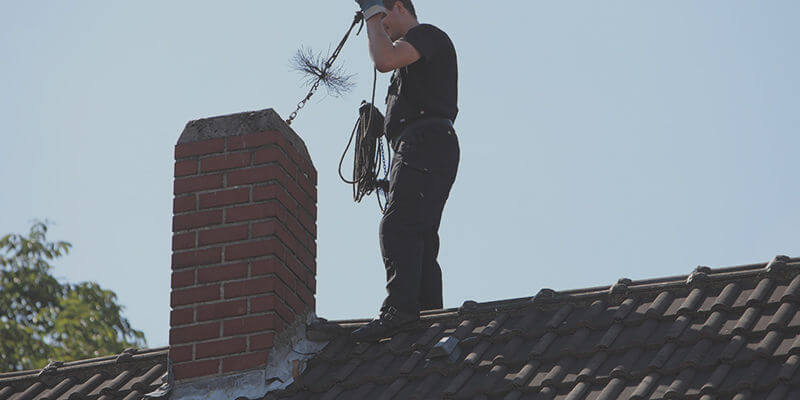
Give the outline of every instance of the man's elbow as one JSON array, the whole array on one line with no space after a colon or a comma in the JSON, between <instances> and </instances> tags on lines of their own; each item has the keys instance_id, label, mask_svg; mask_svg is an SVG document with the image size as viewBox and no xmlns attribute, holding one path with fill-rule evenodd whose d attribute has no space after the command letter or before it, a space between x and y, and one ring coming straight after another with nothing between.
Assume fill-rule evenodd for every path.
<instances>
[{"instance_id":1,"label":"man's elbow","mask_svg":"<svg viewBox=\"0 0 800 400\"><path fill-rule=\"evenodd\" d=\"M379 72L384 73L390 72L394 70L395 68L391 65L387 63L383 62L375 62L375 67Z\"/></svg>"}]
</instances>

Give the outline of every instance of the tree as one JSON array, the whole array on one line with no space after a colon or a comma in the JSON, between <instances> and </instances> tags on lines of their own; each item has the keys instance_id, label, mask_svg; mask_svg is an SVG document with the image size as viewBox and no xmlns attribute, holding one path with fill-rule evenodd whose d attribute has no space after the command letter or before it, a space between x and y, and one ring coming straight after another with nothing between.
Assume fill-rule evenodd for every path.
<instances>
[{"instance_id":1,"label":"tree","mask_svg":"<svg viewBox=\"0 0 800 400\"><path fill-rule=\"evenodd\" d=\"M120 353L126 348L146 346L146 341L143 333L132 328L128 320L121 315L123 307L117 303L116 294L92 282L82 282L77 284L61 283L51 273L53 268L48 261L68 253L72 244L61 241L53 243L46 241L47 224L36 220L32 226L28 237L10 233L0 239L0 372L43 368L51 360L70 361Z\"/></svg>"}]
</instances>

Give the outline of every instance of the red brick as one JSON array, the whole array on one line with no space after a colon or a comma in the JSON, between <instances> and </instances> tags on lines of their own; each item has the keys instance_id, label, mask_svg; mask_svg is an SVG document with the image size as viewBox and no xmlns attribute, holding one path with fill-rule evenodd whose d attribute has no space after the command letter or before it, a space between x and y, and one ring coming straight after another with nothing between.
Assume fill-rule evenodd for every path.
<instances>
[{"instance_id":1,"label":"red brick","mask_svg":"<svg viewBox=\"0 0 800 400\"><path fill-rule=\"evenodd\" d=\"M244 280L246 281L229 282L224 285L224 296L226 299L231 298L267 293L274 291L275 289L277 279L272 277L267 277L263 278L259 278Z\"/></svg>"},{"instance_id":2,"label":"red brick","mask_svg":"<svg viewBox=\"0 0 800 400\"><path fill-rule=\"evenodd\" d=\"M190 324L194 322L194 308L192 307L187 308L172 310L170 314L170 326L173 327L180 325Z\"/></svg>"},{"instance_id":3,"label":"red brick","mask_svg":"<svg viewBox=\"0 0 800 400\"><path fill-rule=\"evenodd\" d=\"M253 297L249 299L251 313L257 313L262 312L271 311L276 309L276 305L278 301L275 295L270 294L265 296Z\"/></svg>"},{"instance_id":4,"label":"red brick","mask_svg":"<svg viewBox=\"0 0 800 400\"><path fill-rule=\"evenodd\" d=\"M316 218L316 207L311 210L306 210L300 206L294 198L278 183L270 183L272 184L257 186L253 188L253 201L257 202L258 201L277 200L283 207L291 213L297 212L301 210L306 212L313 217Z\"/></svg>"},{"instance_id":5,"label":"red brick","mask_svg":"<svg viewBox=\"0 0 800 400\"><path fill-rule=\"evenodd\" d=\"M206 230L199 231L199 245L202 246L219 243L240 241L248 239L249 235L249 225L243 225Z\"/></svg>"},{"instance_id":6,"label":"red brick","mask_svg":"<svg viewBox=\"0 0 800 400\"><path fill-rule=\"evenodd\" d=\"M304 282L308 283L308 279L312 278L316 279L316 263L310 266L310 268L304 265L296 257L291 256L285 265L289 265L289 269L302 278L305 278Z\"/></svg>"},{"instance_id":7,"label":"red brick","mask_svg":"<svg viewBox=\"0 0 800 400\"><path fill-rule=\"evenodd\" d=\"M256 150L253 154L253 164L256 165L277 162L285 168L291 168L293 176L295 172L300 172L298 167L291 162L281 148L277 147L270 147Z\"/></svg>"},{"instance_id":8,"label":"red brick","mask_svg":"<svg viewBox=\"0 0 800 400\"><path fill-rule=\"evenodd\" d=\"M312 162L305 156L300 154L300 153L294 146L290 144L287 141L282 143L280 142L278 143L281 147L286 153L289 157L302 171L306 172L313 168Z\"/></svg>"},{"instance_id":9,"label":"red brick","mask_svg":"<svg viewBox=\"0 0 800 400\"><path fill-rule=\"evenodd\" d=\"M306 253L301 252L299 253L295 253L295 254L300 260L305 269L308 269L315 268L314 266L316 262L314 258Z\"/></svg>"},{"instance_id":10,"label":"red brick","mask_svg":"<svg viewBox=\"0 0 800 400\"><path fill-rule=\"evenodd\" d=\"M248 263L240 263L238 264L232 264L210 267L198 269L198 283L204 283L219 282L228 280L239 279L247 277L248 271Z\"/></svg>"},{"instance_id":11,"label":"red brick","mask_svg":"<svg viewBox=\"0 0 800 400\"><path fill-rule=\"evenodd\" d=\"M254 242L239 244L229 245L225 247L225 255L227 261L238 260L270 255L275 255L280 258L285 258L285 250L282 244L276 238Z\"/></svg>"},{"instance_id":12,"label":"red brick","mask_svg":"<svg viewBox=\"0 0 800 400\"><path fill-rule=\"evenodd\" d=\"M209 140L189 143L179 144L175 146L175 156L176 160L189 157L194 156L223 152L225 149L225 138L218 138Z\"/></svg>"},{"instance_id":13,"label":"red brick","mask_svg":"<svg viewBox=\"0 0 800 400\"><path fill-rule=\"evenodd\" d=\"M279 269L287 269L286 265L278 259L274 258L268 258L266 259L256 260L251 263L251 276L260 276L270 274L278 274Z\"/></svg>"},{"instance_id":14,"label":"red brick","mask_svg":"<svg viewBox=\"0 0 800 400\"><path fill-rule=\"evenodd\" d=\"M222 247L209 248L211 249L194 250L183 252L173 252L172 259L172 269L179 269L187 267L196 266L215 264L221 262L222 258Z\"/></svg>"},{"instance_id":15,"label":"red brick","mask_svg":"<svg viewBox=\"0 0 800 400\"><path fill-rule=\"evenodd\" d=\"M302 189L311 197L314 202L316 202L317 196L317 192L316 183L313 183L307 175L304 174L297 178L297 182Z\"/></svg>"},{"instance_id":16,"label":"red brick","mask_svg":"<svg viewBox=\"0 0 800 400\"><path fill-rule=\"evenodd\" d=\"M296 238L302 243L303 243L308 247L315 246L315 234L307 230L292 216L279 214L281 221L288 230Z\"/></svg>"},{"instance_id":17,"label":"red brick","mask_svg":"<svg viewBox=\"0 0 800 400\"><path fill-rule=\"evenodd\" d=\"M226 212L226 223L230 223L244 221L250 221L269 218L276 218L281 221L288 230L291 233L302 243L308 248L315 247L314 234L306 230L284 206L279 202L270 201L270 202L240 207L229 208Z\"/></svg>"},{"instance_id":18,"label":"red brick","mask_svg":"<svg viewBox=\"0 0 800 400\"><path fill-rule=\"evenodd\" d=\"M222 210L212 210L210 211L206 211L187 214L177 215L173 216L173 232L196 228L221 224L223 219L222 216Z\"/></svg>"},{"instance_id":19,"label":"red brick","mask_svg":"<svg viewBox=\"0 0 800 400\"><path fill-rule=\"evenodd\" d=\"M299 285L296 292L305 305L305 310L310 310L314 309L315 299L314 294L304 285Z\"/></svg>"},{"instance_id":20,"label":"red brick","mask_svg":"<svg viewBox=\"0 0 800 400\"><path fill-rule=\"evenodd\" d=\"M221 340L211 342L197 343L196 345L196 359L240 353L246 351L247 341L245 337L239 337L237 338Z\"/></svg>"},{"instance_id":21,"label":"red brick","mask_svg":"<svg viewBox=\"0 0 800 400\"><path fill-rule=\"evenodd\" d=\"M217 359L215 360L208 360L196 361L184 363L180 363L173 365L173 371L175 380L178 381L185 379L218 374L221 362L221 360Z\"/></svg>"},{"instance_id":22,"label":"red brick","mask_svg":"<svg viewBox=\"0 0 800 400\"><path fill-rule=\"evenodd\" d=\"M173 212L178 213L190 211L195 211L197 208L196 195L191 193L190 195L176 196L173 201Z\"/></svg>"},{"instance_id":23,"label":"red brick","mask_svg":"<svg viewBox=\"0 0 800 400\"><path fill-rule=\"evenodd\" d=\"M173 307L190 304L211 301L220 299L220 284L213 284L215 285L204 286L185 289L174 289L171 293L171 306Z\"/></svg>"},{"instance_id":24,"label":"red brick","mask_svg":"<svg viewBox=\"0 0 800 400\"><path fill-rule=\"evenodd\" d=\"M232 336L247 333L271 330L276 328L275 320L276 316L269 313L268 315L252 316L233 319L223 321L223 336Z\"/></svg>"},{"instance_id":25,"label":"red brick","mask_svg":"<svg viewBox=\"0 0 800 400\"><path fill-rule=\"evenodd\" d=\"M287 246L291 248L300 244L296 238L292 237L279 221L275 219L253 223L253 237L276 236Z\"/></svg>"},{"instance_id":26,"label":"red brick","mask_svg":"<svg viewBox=\"0 0 800 400\"><path fill-rule=\"evenodd\" d=\"M205 193L199 195L199 205L200 209L203 209L250 202L250 188L248 187Z\"/></svg>"},{"instance_id":27,"label":"red brick","mask_svg":"<svg viewBox=\"0 0 800 400\"><path fill-rule=\"evenodd\" d=\"M257 334L249 336L249 349L250 351L266 349L272 347L274 343L274 333L266 333L264 334Z\"/></svg>"},{"instance_id":28,"label":"red brick","mask_svg":"<svg viewBox=\"0 0 800 400\"><path fill-rule=\"evenodd\" d=\"M281 225L276 223L271 226L263 227L259 227L261 231L265 229L268 231L272 229L284 245L305 265L310 265L315 262L316 258L307 247L298 240L294 235L290 235ZM253 232L256 233L256 226L253 224ZM316 246L312 246L310 247L316 251Z\"/></svg>"},{"instance_id":29,"label":"red brick","mask_svg":"<svg viewBox=\"0 0 800 400\"><path fill-rule=\"evenodd\" d=\"M223 187L223 174L216 174L214 175L206 175L181 178L176 178L174 182L174 194L179 194L199 191L204 190L218 189Z\"/></svg>"},{"instance_id":30,"label":"red brick","mask_svg":"<svg viewBox=\"0 0 800 400\"><path fill-rule=\"evenodd\" d=\"M317 171L313 166L309 166L309 167L306 172L311 183L316 186L318 183L318 176Z\"/></svg>"},{"instance_id":31,"label":"red brick","mask_svg":"<svg viewBox=\"0 0 800 400\"><path fill-rule=\"evenodd\" d=\"M245 167L250 165L251 154L248 152L238 152L240 153L226 154L206 158L201 160L201 172L210 172L224 170L224 169L239 168Z\"/></svg>"},{"instance_id":32,"label":"red brick","mask_svg":"<svg viewBox=\"0 0 800 400\"><path fill-rule=\"evenodd\" d=\"M275 289L278 295L278 297L288 304L295 314L301 314L308 310L307 305L302 301L297 293L293 291L288 287L284 285L277 285Z\"/></svg>"},{"instance_id":33,"label":"red brick","mask_svg":"<svg viewBox=\"0 0 800 400\"><path fill-rule=\"evenodd\" d=\"M186 160L184 161L179 161L175 163L175 177L180 177L184 176L197 174L198 167L197 164L198 164L196 160Z\"/></svg>"},{"instance_id":34,"label":"red brick","mask_svg":"<svg viewBox=\"0 0 800 400\"><path fill-rule=\"evenodd\" d=\"M214 320L247 314L247 302L243 299L241 300L229 301L218 303L197 306L197 320L200 321Z\"/></svg>"},{"instance_id":35,"label":"red brick","mask_svg":"<svg viewBox=\"0 0 800 400\"><path fill-rule=\"evenodd\" d=\"M171 288L173 289L180 288L193 285L195 284L195 269L186 269L188 270L176 271L173 272L171 278Z\"/></svg>"},{"instance_id":36,"label":"red brick","mask_svg":"<svg viewBox=\"0 0 800 400\"><path fill-rule=\"evenodd\" d=\"M222 359L222 372L224 373L236 371L242 371L252 369L266 365L268 355L268 351L263 351L255 353L235 356Z\"/></svg>"},{"instance_id":37,"label":"red brick","mask_svg":"<svg viewBox=\"0 0 800 400\"><path fill-rule=\"evenodd\" d=\"M288 158L281 148L277 147L270 147L258 150L254 154L254 165L270 163L276 163L282 167L293 180L300 180L298 179L306 180L305 174L299 166Z\"/></svg>"},{"instance_id":38,"label":"red brick","mask_svg":"<svg viewBox=\"0 0 800 400\"><path fill-rule=\"evenodd\" d=\"M251 267L251 273L252 277L270 274L276 275L286 285L291 288L295 286L298 279L297 277L284 263L277 259L273 258L263 260L253 261Z\"/></svg>"},{"instance_id":39,"label":"red brick","mask_svg":"<svg viewBox=\"0 0 800 400\"><path fill-rule=\"evenodd\" d=\"M309 274L305 280L304 279L305 284L309 290L312 294L316 294L316 285L316 280L313 274Z\"/></svg>"},{"instance_id":40,"label":"red brick","mask_svg":"<svg viewBox=\"0 0 800 400\"><path fill-rule=\"evenodd\" d=\"M303 246L296 238L289 234L287 230L276 220L269 220L263 222L253 223L253 227L252 234L253 238L269 236L276 236L285 246L294 251L297 248Z\"/></svg>"},{"instance_id":41,"label":"red brick","mask_svg":"<svg viewBox=\"0 0 800 400\"><path fill-rule=\"evenodd\" d=\"M255 297L249 299L250 307L250 313L256 313L273 311L277 313L278 315L285 323L289 324L295 319L295 314L282 302L274 295L266 295L268 296Z\"/></svg>"},{"instance_id":42,"label":"red brick","mask_svg":"<svg viewBox=\"0 0 800 400\"><path fill-rule=\"evenodd\" d=\"M174 234L172 238L172 250L180 250L194 248L196 241L196 232L188 232L186 233L178 234Z\"/></svg>"},{"instance_id":43,"label":"red brick","mask_svg":"<svg viewBox=\"0 0 800 400\"><path fill-rule=\"evenodd\" d=\"M227 137L229 150L239 150L247 148L253 148L276 143L278 139L283 135L277 131L267 131L252 134L237 136L233 136Z\"/></svg>"},{"instance_id":44,"label":"red brick","mask_svg":"<svg viewBox=\"0 0 800 400\"><path fill-rule=\"evenodd\" d=\"M291 179L284 184L289 192L296 200L302 204L315 204L316 202L317 195L315 187L310 185L307 181L303 182L305 180L298 181Z\"/></svg>"},{"instance_id":45,"label":"red brick","mask_svg":"<svg viewBox=\"0 0 800 400\"><path fill-rule=\"evenodd\" d=\"M231 223L276 217L279 213L283 212L283 209L278 202L270 202L260 204L228 208L226 211L226 223Z\"/></svg>"},{"instance_id":46,"label":"red brick","mask_svg":"<svg viewBox=\"0 0 800 400\"><path fill-rule=\"evenodd\" d=\"M307 267L300 262L297 257L289 257L287 264L290 270L294 272L297 276L303 278L304 283L308 284L310 279L315 279L315 273L312 269Z\"/></svg>"},{"instance_id":47,"label":"red brick","mask_svg":"<svg viewBox=\"0 0 800 400\"><path fill-rule=\"evenodd\" d=\"M310 161L296 149L294 145L282 135L280 137L276 138L275 142L277 146L281 148L294 163L304 170L308 169L311 165Z\"/></svg>"},{"instance_id":48,"label":"red brick","mask_svg":"<svg viewBox=\"0 0 800 400\"><path fill-rule=\"evenodd\" d=\"M292 196L295 200L302 204L316 204L316 188L310 191L302 189L297 182L291 176L291 174L283 170L285 179L281 179L279 180L281 184Z\"/></svg>"},{"instance_id":49,"label":"red brick","mask_svg":"<svg viewBox=\"0 0 800 400\"><path fill-rule=\"evenodd\" d=\"M304 212L298 212L293 214L301 224L312 236L316 237L316 223L315 219L308 214Z\"/></svg>"},{"instance_id":50,"label":"red brick","mask_svg":"<svg viewBox=\"0 0 800 400\"><path fill-rule=\"evenodd\" d=\"M199 325L180 327L170 327L170 345L180 344L218 338L220 330L220 322L218 321L208 323Z\"/></svg>"},{"instance_id":51,"label":"red brick","mask_svg":"<svg viewBox=\"0 0 800 400\"><path fill-rule=\"evenodd\" d=\"M181 346L170 346L169 351L169 358L173 363L178 363L187 361L191 361L193 357L193 344Z\"/></svg>"},{"instance_id":52,"label":"red brick","mask_svg":"<svg viewBox=\"0 0 800 400\"><path fill-rule=\"evenodd\" d=\"M246 169L226 172L227 180L227 186L231 187L233 186L257 183L264 183L273 180L287 179L286 172L277 165L269 165L262 167L254 167Z\"/></svg>"}]
</instances>

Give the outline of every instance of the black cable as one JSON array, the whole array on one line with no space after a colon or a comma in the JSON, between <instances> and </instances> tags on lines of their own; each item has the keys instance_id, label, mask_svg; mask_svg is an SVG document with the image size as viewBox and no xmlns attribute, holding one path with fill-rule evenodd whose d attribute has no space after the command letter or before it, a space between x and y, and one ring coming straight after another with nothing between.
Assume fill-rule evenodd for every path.
<instances>
[{"instance_id":1,"label":"black cable","mask_svg":"<svg viewBox=\"0 0 800 400\"><path fill-rule=\"evenodd\" d=\"M391 159L391 149L387 142L386 149L388 156L384 155L383 134L383 116L374 108L377 78L377 70L373 70L372 103L363 102L359 110L359 117L354 127L347 145L340 159L338 171L341 179L346 183L353 185L353 197L356 202L360 202L363 197L369 195L383 185L384 196L386 196L385 184L389 174ZM353 175L351 179L345 178L341 169L346 155L351 145L354 145ZM385 205L381 202L379 193L377 193L378 203L381 210L385 213ZM383 170L383 177L379 178Z\"/></svg>"}]
</instances>

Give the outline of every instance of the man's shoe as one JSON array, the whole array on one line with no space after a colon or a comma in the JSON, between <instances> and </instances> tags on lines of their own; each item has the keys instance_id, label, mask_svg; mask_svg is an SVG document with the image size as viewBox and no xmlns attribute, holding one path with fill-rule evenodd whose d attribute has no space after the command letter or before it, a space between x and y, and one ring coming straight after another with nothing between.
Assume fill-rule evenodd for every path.
<instances>
[{"instance_id":1,"label":"man's shoe","mask_svg":"<svg viewBox=\"0 0 800 400\"><path fill-rule=\"evenodd\" d=\"M409 328L411 324L419 320L419 315L414 315L402 312L393 307L388 307L386 310L381 312L379 318L373 320L364 326L352 332L351 336L355 341L362 342L373 342L385 338L390 337L399 332Z\"/></svg>"}]
</instances>

